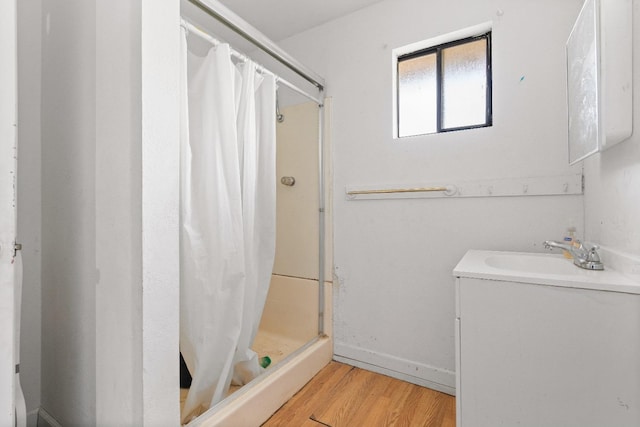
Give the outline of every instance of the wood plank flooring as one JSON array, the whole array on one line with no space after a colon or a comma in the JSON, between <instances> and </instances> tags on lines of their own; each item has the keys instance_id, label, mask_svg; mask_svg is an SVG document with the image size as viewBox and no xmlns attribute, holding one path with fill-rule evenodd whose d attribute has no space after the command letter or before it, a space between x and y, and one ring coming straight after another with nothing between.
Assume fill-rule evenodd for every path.
<instances>
[{"instance_id":1,"label":"wood plank flooring","mask_svg":"<svg viewBox=\"0 0 640 427\"><path fill-rule=\"evenodd\" d=\"M377 427L404 426L455 427L455 397L419 386L337 362L332 362L322 370L301 390L283 405L262 427Z\"/></svg>"}]
</instances>

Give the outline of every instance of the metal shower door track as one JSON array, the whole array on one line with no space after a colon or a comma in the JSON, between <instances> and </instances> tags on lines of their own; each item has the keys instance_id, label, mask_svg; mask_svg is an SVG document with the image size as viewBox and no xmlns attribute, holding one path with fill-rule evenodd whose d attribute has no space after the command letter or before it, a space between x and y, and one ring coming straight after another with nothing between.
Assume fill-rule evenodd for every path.
<instances>
[{"instance_id":1,"label":"metal shower door track","mask_svg":"<svg viewBox=\"0 0 640 427\"><path fill-rule=\"evenodd\" d=\"M307 67L295 59L257 29L225 6L217 0L188 0L192 3L227 26L240 35L257 46L268 54L315 86L322 92L325 86L325 82L323 78Z\"/></svg>"}]
</instances>

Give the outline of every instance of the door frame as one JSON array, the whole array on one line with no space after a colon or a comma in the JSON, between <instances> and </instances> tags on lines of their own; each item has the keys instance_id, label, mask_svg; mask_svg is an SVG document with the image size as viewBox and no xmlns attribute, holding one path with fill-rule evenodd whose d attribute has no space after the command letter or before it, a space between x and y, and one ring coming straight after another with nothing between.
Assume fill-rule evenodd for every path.
<instances>
[{"instance_id":1,"label":"door frame","mask_svg":"<svg viewBox=\"0 0 640 427\"><path fill-rule=\"evenodd\" d=\"M14 290L15 282L13 261L15 252L17 185L17 33L17 5L15 0L0 1L0 59L2 63L0 70L0 425L14 425L15 374L16 370L14 356L15 334L15 321Z\"/></svg>"}]
</instances>

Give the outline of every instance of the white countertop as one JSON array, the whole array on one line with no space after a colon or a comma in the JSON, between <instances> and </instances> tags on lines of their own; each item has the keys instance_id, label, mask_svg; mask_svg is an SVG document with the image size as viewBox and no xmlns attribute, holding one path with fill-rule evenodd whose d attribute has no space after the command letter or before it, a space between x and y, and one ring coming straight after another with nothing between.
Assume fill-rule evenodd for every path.
<instances>
[{"instance_id":1,"label":"white countertop","mask_svg":"<svg viewBox=\"0 0 640 427\"><path fill-rule=\"evenodd\" d=\"M463 277L544 285L598 290L636 294L640 294L640 283L618 272L605 267L604 271L594 271L583 269L573 265L573 261L565 258L560 254L550 254L476 250L469 250L453 270L453 275L457 277Z\"/></svg>"}]
</instances>

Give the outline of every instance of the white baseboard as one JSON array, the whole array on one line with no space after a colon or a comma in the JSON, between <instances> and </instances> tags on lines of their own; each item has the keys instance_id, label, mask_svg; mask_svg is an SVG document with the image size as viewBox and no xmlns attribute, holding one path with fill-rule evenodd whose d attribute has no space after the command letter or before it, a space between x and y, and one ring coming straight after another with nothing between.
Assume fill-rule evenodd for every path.
<instances>
[{"instance_id":1,"label":"white baseboard","mask_svg":"<svg viewBox=\"0 0 640 427\"><path fill-rule=\"evenodd\" d=\"M334 345L334 360L415 384L451 395L455 395L455 372L448 370L437 368L427 365L389 355L376 352L336 342Z\"/></svg>"},{"instance_id":2,"label":"white baseboard","mask_svg":"<svg viewBox=\"0 0 640 427\"><path fill-rule=\"evenodd\" d=\"M37 412L37 427L61 427L63 426L44 409L40 408Z\"/></svg>"},{"instance_id":3,"label":"white baseboard","mask_svg":"<svg viewBox=\"0 0 640 427\"><path fill-rule=\"evenodd\" d=\"M35 409L27 413L27 427L37 427L38 421L38 415L39 409Z\"/></svg>"}]
</instances>

